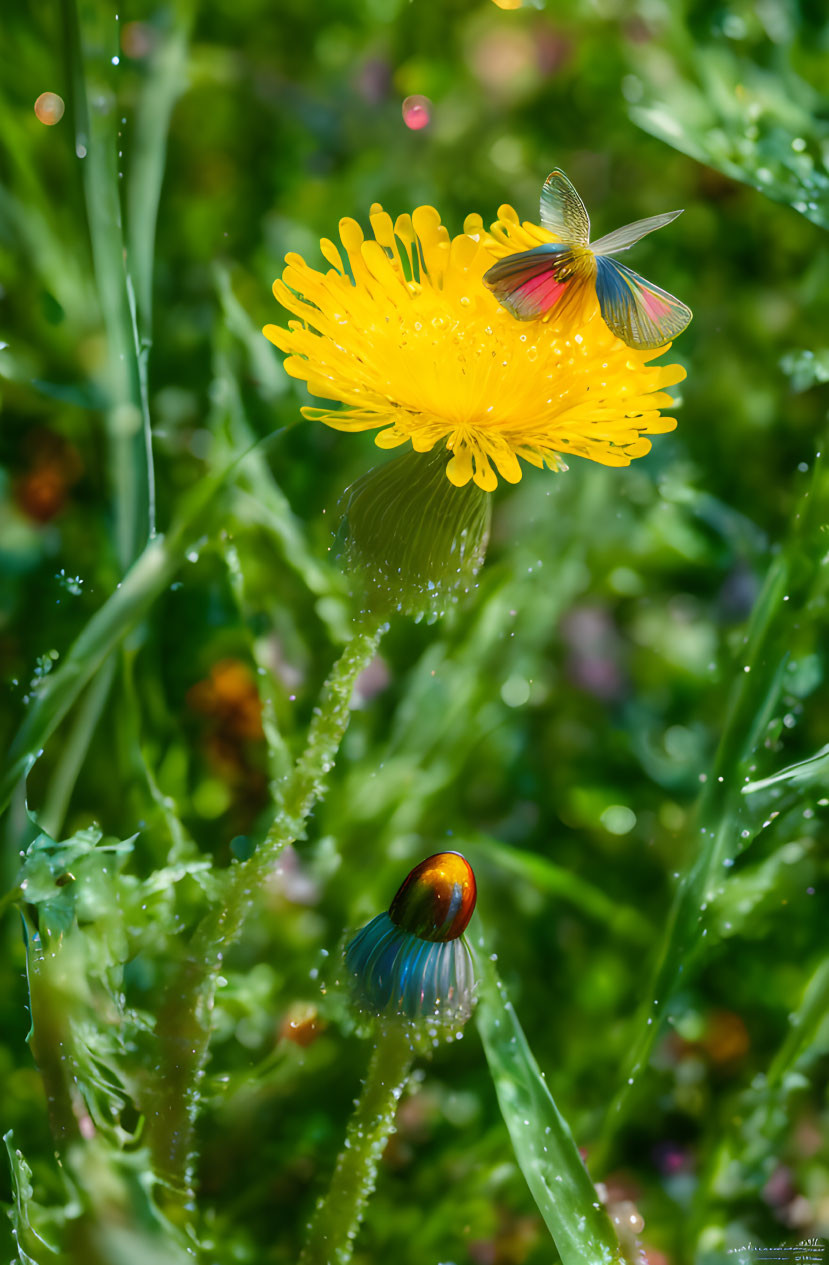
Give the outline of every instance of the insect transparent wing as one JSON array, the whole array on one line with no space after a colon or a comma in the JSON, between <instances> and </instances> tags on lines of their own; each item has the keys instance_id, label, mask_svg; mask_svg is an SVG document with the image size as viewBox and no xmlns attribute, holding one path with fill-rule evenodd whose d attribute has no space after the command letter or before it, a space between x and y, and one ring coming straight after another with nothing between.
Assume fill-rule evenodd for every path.
<instances>
[{"instance_id":1,"label":"insect transparent wing","mask_svg":"<svg viewBox=\"0 0 829 1265\"><path fill-rule=\"evenodd\" d=\"M629 248L644 236L668 224L682 214L682 210L661 213L661 214L634 222L612 232L591 244L591 248L596 255L610 255Z\"/></svg>"},{"instance_id":2,"label":"insect transparent wing","mask_svg":"<svg viewBox=\"0 0 829 1265\"><path fill-rule=\"evenodd\" d=\"M599 256L597 260L596 289L602 316L611 331L629 346L641 349L659 348L674 338L686 328L692 318L692 311L674 296L640 276L616 260Z\"/></svg>"},{"instance_id":3,"label":"insect transparent wing","mask_svg":"<svg viewBox=\"0 0 829 1265\"><path fill-rule=\"evenodd\" d=\"M497 262L484 276L484 282L492 290L499 302L519 320L536 319L549 311L562 300L569 289L581 279L579 270L575 267L575 256L568 247L552 243L511 255Z\"/></svg>"},{"instance_id":4,"label":"insect transparent wing","mask_svg":"<svg viewBox=\"0 0 829 1265\"><path fill-rule=\"evenodd\" d=\"M560 277L561 272L565 272L572 256L567 247L552 246L537 248L509 256L495 264L484 276L485 284L492 290L499 302L521 321L539 318L561 298L567 287L567 280Z\"/></svg>"},{"instance_id":5,"label":"insect transparent wing","mask_svg":"<svg viewBox=\"0 0 829 1265\"><path fill-rule=\"evenodd\" d=\"M574 187L565 174L559 169L555 169L548 177L542 190L540 204L540 219L543 226L556 234L562 241L576 245L587 246L589 241L590 223L586 208Z\"/></svg>"}]
</instances>

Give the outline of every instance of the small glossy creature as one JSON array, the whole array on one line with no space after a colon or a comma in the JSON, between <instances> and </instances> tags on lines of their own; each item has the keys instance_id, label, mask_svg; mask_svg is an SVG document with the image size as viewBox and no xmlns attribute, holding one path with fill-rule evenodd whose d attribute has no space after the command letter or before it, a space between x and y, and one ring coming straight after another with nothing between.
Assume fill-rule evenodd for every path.
<instances>
[{"instance_id":1,"label":"small glossy creature","mask_svg":"<svg viewBox=\"0 0 829 1265\"><path fill-rule=\"evenodd\" d=\"M625 250L647 234L672 222L682 211L667 212L635 222L614 231L591 244L589 240L590 223L587 211L571 181L557 168L548 176L541 194L540 224L561 239L505 257L488 270L483 279L501 304L520 320L546 319L552 316L558 321L567 310L574 312L585 300L594 286L602 317L612 332L629 346L642 349L659 348L682 332L692 319L692 311L678 299L611 257Z\"/></svg>"},{"instance_id":2,"label":"small glossy creature","mask_svg":"<svg viewBox=\"0 0 829 1265\"><path fill-rule=\"evenodd\" d=\"M442 852L427 858L412 870L396 893L388 912L377 916L354 937L345 950L345 963L357 1001L372 1013L461 1024L469 1017L474 1001L475 976L471 953L462 935L476 906L476 882L470 865L459 852Z\"/></svg>"}]
</instances>

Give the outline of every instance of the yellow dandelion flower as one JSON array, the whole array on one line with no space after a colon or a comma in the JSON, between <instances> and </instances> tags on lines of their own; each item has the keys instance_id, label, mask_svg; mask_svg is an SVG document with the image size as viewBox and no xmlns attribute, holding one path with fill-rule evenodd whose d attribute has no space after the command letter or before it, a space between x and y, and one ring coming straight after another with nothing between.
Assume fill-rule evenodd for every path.
<instances>
[{"instance_id":1,"label":"yellow dandelion flower","mask_svg":"<svg viewBox=\"0 0 829 1265\"><path fill-rule=\"evenodd\" d=\"M490 234L484 230L480 216L468 216L462 234L451 238L434 207L423 206L395 221L376 203L369 214L374 237L367 239L354 219L342 219L339 228L345 259L333 241L322 239L321 250L331 269L319 272L297 254L288 254L282 278L274 283L275 298L295 317L286 327L270 324L262 332L287 355L285 371L305 382L312 395L344 404L344 409L304 408L303 414L342 431L379 430L374 442L385 450L409 443L418 454L445 447L450 456L445 468L449 481L458 488L472 481L486 493L496 489L498 476L513 484L523 476L520 461L561 470L574 455L612 466L624 466L650 451L649 435L671 431L677 423L660 412L673 402L663 389L686 376L681 366L651 364L664 349L642 351L625 346L602 321L594 298L558 325L553 321L520 322L501 307L481 279L496 257L555 239L552 233L519 220L512 207L503 206Z\"/></svg>"}]
</instances>

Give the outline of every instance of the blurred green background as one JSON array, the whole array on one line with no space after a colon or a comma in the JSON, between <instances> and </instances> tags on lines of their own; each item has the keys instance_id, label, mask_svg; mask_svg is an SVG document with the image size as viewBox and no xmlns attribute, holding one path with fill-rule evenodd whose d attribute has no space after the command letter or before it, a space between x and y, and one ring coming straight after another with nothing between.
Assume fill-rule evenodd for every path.
<instances>
[{"instance_id":1,"label":"blurred green background","mask_svg":"<svg viewBox=\"0 0 829 1265\"><path fill-rule=\"evenodd\" d=\"M258 331L281 312L269 292L284 254L295 249L318 265L319 236L334 236L342 215L364 223L378 200L394 215L431 202L458 233L469 211L492 220L503 201L534 220L540 186L554 165L567 171L590 209L595 235L666 208L686 207L667 232L645 239L631 262L696 313L672 353L687 367L676 431L626 471L575 464L566 475L528 469L521 483L495 493L493 538L478 588L439 624L394 624L363 681L344 749L301 845L289 853L223 971L199 1128L199 1225L206 1260L294 1262L315 1196L325 1187L367 1059L367 1045L350 1031L331 979L342 934L385 907L406 871L427 852L457 846L478 871L481 921L543 1072L588 1159L600 1144L609 1202L642 1216L649 1265L718 1260L748 1241L776 1245L829 1234L828 1027L822 1023L828 912L825 771L723 804L723 819L746 840L617 1127L609 1119L680 876L698 855L696 803L724 725L748 619L823 444L829 374L829 33L822 4L583 0L509 11L485 0L209 0L79 7L93 133L112 136L130 266L151 218L166 112L172 110L152 274L152 328L137 271L140 330L148 350L148 393L162 532L174 522L186 495L256 439L279 432L228 482L183 565L98 679L98 696L82 695L27 778L28 808L46 832L65 838L95 823L107 839L135 838L119 882L134 895L119 984L135 1013L152 1015L167 968L205 901L199 859L222 867L245 855L268 828L269 781L299 749L324 676L348 634L349 595L331 552L331 524L341 491L377 459L370 434L358 438L298 420L304 392ZM125 486L138 467L111 417L106 421L108 303L96 281L73 104L71 5L7 6L0 20L0 744L5 751L69 646L116 585L134 548L120 538ZM355 1258L362 1262L541 1265L555 1250L514 1161L473 1024L463 1040L422 1065L403 1108ZM798 560L800 587L776 626L786 662L770 714L762 716L750 775L759 780L812 755L826 742L824 549L810 539ZM0 1116L34 1173L31 1201L46 1240L60 1242L65 1191L54 1159L43 1088L28 1046L25 948L18 917L2 917ZM3 892L38 827L26 811L21 783L3 821ZM814 976L818 1002L773 1092L763 1079ZM41 92L57 92L69 106L55 126L45 126L33 111ZM430 100L428 126L407 128L401 104L411 94ZM141 888L173 857L167 882ZM55 1259L44 1246L18 1259Z\"/></svg>"}]
</instances>

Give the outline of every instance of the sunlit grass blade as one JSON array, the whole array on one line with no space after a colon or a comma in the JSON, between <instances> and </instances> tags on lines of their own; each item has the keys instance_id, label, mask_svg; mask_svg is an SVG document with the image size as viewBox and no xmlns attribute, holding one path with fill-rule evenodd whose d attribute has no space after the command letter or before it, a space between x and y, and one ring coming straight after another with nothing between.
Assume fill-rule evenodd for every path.
<instances>
[{"instance_id":1,"label":"sunlit grass blade","mask_svg":"<svg viewBox=\"0 0 829 1265\"><path fill-rule=\"evenodd\" d=\"M289 388L289 381L280 364L273 356L271 348L234 292L228 268L216 263L214 267L214 277L226 328L243 346L248 358L249 368L261 396L270 402L284 395Z\"/></svg>"},{"instance_id":2,"label":"sunlit grass blade","mask_svg":"<svg viewBox=\"0 0 829 1265\"><path fill-rule=\"evenodd\" d=\"M483 974L476 1019L503 1117L511 1137L514 1153L529 1188L554 1241L564 1265L606 1265L624 1260L624 1255L567 1124L544 1081L511 1003L507 1000L494 966L483 952Z\"/></svg>"},{"instance_id":3,"label":"sunlit grass blade","mask_svg":"<svg viewBox=\"0 0 829 1265\"><path fill-rule=\"evenodd\" d=\"M797 1066L809 1056L815 1060L826 1053L826 1016L829 1009L829 958L825 958L817 967L806 986L800 1003L789 1017L789 1029L765 1076L759 1073L748 1087L734 1097L732 1109L721 1117L728 1122L725 1129L718 1129L716 1143L694 1192L692 1214L686 1226L689 1245L705 1234L707 1253L716 1248L725 1257L727 1250L727 1228L711 1224L711 1205L739 1191L744 1203L748 1194L758 1200L764 1196L772 1157L786 1150L793 1120L799 1115L793 1099L801 1097L808 1082Z\"/></svg>"}]
</instances>

